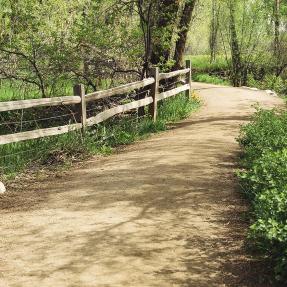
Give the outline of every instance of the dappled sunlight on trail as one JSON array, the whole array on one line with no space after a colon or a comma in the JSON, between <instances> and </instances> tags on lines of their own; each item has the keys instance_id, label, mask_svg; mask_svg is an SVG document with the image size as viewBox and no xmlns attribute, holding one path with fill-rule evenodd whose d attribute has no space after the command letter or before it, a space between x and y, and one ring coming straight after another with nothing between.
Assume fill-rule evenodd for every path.
<instances>
[{"instance_id":1,"label":"dappled sunlight on trail","mask_svg":"<svg viewBox=\"0 0 287 287\"><path fill-rule=\"evenodd\" d=\"M261 92L230 88L218 88L208 85L194 83L195 88L211 88L199 91L205 103L201 111L186 121L173 125L171 130L126 148L121 152L106 158L91 159L84 167L74 169L65 177L45 182L36 190L31 190L4 200L6 208L1 211L0 286L42 287L49 286L113 287L126 286L137 287L200 286L262 286L259 276L260 263L248 256L244 246L244 240L248 223L244 220L247 207L239 192L234 174L239 149L235 140L241 123L247 121L254 109L250 106L257 101L266 106L281 105L281 100ZM16 199L19 204L12 204ZM21 198L27 196L29 200Z\"/></svg>"}]
</instances>

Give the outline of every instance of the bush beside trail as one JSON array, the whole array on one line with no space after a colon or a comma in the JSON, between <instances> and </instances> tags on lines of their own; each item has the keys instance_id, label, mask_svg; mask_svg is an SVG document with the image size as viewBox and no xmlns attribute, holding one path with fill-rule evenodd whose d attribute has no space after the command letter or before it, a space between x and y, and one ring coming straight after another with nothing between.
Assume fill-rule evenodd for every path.
<instances>
[{"instance_id":1,"label":"bush beside trail","mask_svg":"<svg viewBox=\"0 0 287 287\"><path fill-rule=\"evenodd\" d=\"M238 174L244 191L252 203L252 217L253 223L250 229L249 237L256 247L275 263L274 272L277 280L287 283L287 110L282 111L274 110L268 111L259 109L251 122L242 128L239 142L243 148L244 152L242 160L242 170Z\"/></svg>"}]
</instances>

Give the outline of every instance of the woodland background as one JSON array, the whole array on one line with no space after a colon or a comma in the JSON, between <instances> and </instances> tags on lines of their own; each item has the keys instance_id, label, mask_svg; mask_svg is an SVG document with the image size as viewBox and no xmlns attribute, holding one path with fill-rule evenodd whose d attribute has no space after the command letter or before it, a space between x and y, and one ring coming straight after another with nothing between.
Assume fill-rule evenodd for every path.
<instances>
[{"instance_id":1,"label":"woodland background","mask_svg":"<svg viewBox=\"0 0 287 287\"><path fill-rule=\"evenodd\" d=\"M78 0L74 1L60 0L0 0L0 77L1 81L0 100L20 98L57 96L71 94L73 84L81 82L90 90L98 90L148 76L150 66L157 65L164 71L178 69L183 63L183 58L192 56L195 80L225 83L231 83L235 86L246 85L275 89L281 93L286 93L287 42L286 21L287 1L279 0L170 0L163 1L139 0Z\"/></svg>"},{"instance_id":2,"label":"woodland background","mask_svg":"<svg viewBox=\"0 0 287 287\"><path fill-rule=\"evenodd\" d=\"M191 59L193 80L226 85L255 87L274 90L280 95L287 96L287 0L72 0L0 0L0 101L72 95L74 84L84 84L87 92L109 88L148 77L152 66L158 66L162 72L181 69L186 59ZM250 124L242 128L239 140L243 153L239 177L243 191L251 204L249 242L261 253L264 264L270 271L271 277L281 282L279 286L286 286L287 281L287 112L284 108L282 111L258 111ZM14 178L18 172L25 170L33 171L49 167L56 163L63 163L92 154L109 154L115 146L131 143L152 133L166 129L169 123L187 117L200 106L200 100L195 96L188 98L183 94L159 104L158 119L155 123L142 111L118 116L103 124L87 130L85 134L72 132L58 137L51 137L0 146L0 180ZM59 109L34 109L6 112L0 114L0 131L1 135L69 124L76 121L76 110ZM94 115L105 108L146 96L150 91L145 90L126 95L120 95L111 101L101 102L89 107L89 115ZM160 89L166 90L177 85L177 80L173 82L163 83Z\"/></svg>"}]
</instances>

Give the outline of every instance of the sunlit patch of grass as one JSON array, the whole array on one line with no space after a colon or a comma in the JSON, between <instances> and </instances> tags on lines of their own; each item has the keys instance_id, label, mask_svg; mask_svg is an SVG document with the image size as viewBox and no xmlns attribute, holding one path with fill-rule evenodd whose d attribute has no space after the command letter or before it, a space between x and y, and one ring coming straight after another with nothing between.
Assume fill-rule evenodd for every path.
<instances>
[{"instance_id":1,"label":"sunlit patch of grass","mask_svg":"<svg viewBox=\"0 0 287 287\"><path fill-rule=\"evenodd\" d=\"M211 62L210 60L210 56L208 55L189 55L185 56L186 60L191 60L192 64L192 67L196 72L201 73L217 71L224 71L229 70L229 64L224 55L218 55L215 60L216 61Z\"/></svg>"},{"instance_id":2,"label":"sunlit patch of grass","mask_svg":"<svg viewBox=\"0 0 287 287\"><path fill-rule=\"evenodd\" d=\"M231 82L229 80L223 79L217 76L213 76L208 74L193 74L193 76L192 76L194 81L208 83L218 85L223 85L227 86L231 85Z\"/></svg>"}]
</instances>

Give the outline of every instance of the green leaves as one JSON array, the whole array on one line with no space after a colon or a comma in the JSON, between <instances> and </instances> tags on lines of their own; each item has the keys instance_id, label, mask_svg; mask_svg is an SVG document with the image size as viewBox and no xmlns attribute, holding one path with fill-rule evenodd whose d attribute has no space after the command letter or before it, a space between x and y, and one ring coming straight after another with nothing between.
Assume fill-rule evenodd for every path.
<instances>
[{"instance_id":1,"label":"green leaves","mask_svg":"<svg viewBox=\"0 0 287 287\"><path fill-rule=\"evenodd\" d=\"M129 9L113 7L121 1L110 0L106 1L75 0L77 1L55 0L42 1L32 0L15 1L9 0L0 0L1 5L0 16L0 76L13 82L16 80L39 90L43 97L64 95L63 83L80 82L86 85L89 90L102 89L101 82L106 81L111 83L115 78L118 82L138 79L137 72L142 63L142 57L144 48L138 16L133 15ZM130 79L126 77L126 70L135 72L128 75Z\"/></svg>"},{"instance_id":2,"label":"green leaves","mask_svg":"<svg viewBox=\"0 0 287 287\"><path fill-rule=\"evenodd\" d=\"M252 202L253 208L254 222L250 229L250 238L254 241L256 246L267 255L274 259L276 279L286 282L287 278L287 112L274 110L270 111L259 109L253 118L253 122L241 128L241 133L239 141L244 150L244 156L242 160L242 164L243 170L238 173L243 189Z\"/></svg>"}]
</instances>

